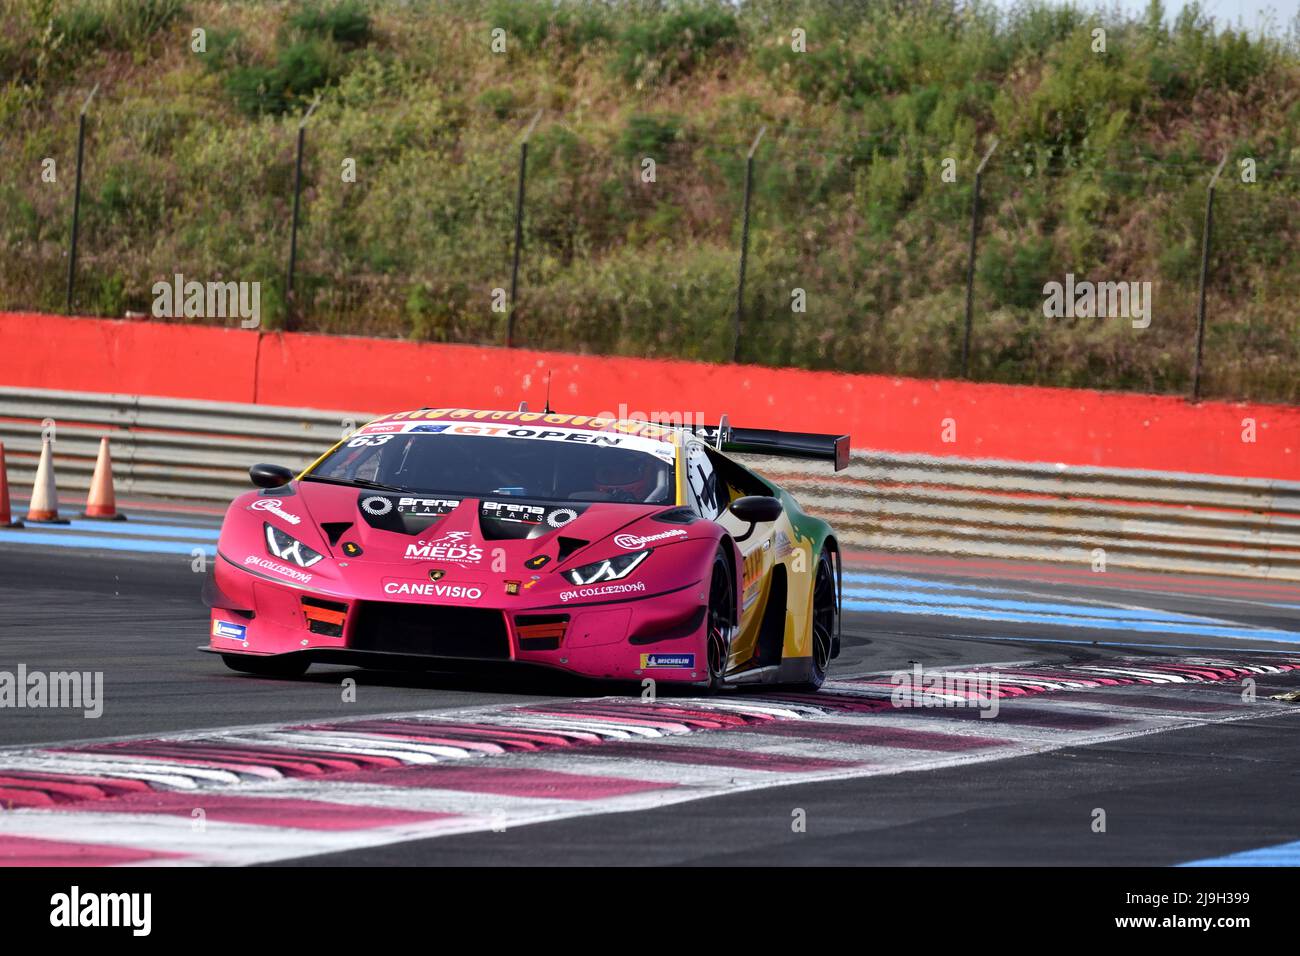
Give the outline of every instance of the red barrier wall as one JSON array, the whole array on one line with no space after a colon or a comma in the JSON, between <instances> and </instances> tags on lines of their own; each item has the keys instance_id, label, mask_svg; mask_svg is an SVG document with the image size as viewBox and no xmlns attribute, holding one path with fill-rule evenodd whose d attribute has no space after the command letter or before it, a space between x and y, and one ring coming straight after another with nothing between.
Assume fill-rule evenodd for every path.
<instances>
[{"instance_id":1,"label":"red barrier wall","mask_svg":"<svg viewBox=\"0 0 1300 956\"><path fill-rule=\"evenodd\" d=\"M252 401L256 373L257 335L249 332L205 326L179 326L147 322L80 319L44 315L0 312L0 385L191 398L238 402Z\"/></svg>"},{"instance_id":2,"label":"red barrier wall","mask_svg":"<svg viewBox=\"0 0 1300 956\"><path fill-rule=\"evenodd\" d=\"M612 412L703 414L710 423L726 412L734 424L812 431L848 431L855 447L890 451L1291 479L1300 479L1300 407L1210 401L1197 405L1169 397L680 362L289 333L265 333L213 327L0 313L0 385L124 393L310 407L383 411L422 406L512 408L525 399L535 409L542 407L547 371L552 373L552 405L560 411L589 414ZM1255 442L1242 441L1245 419L1254 420ZM956 440L943 441L948 419Z\"/></svg>"}]
</instances>

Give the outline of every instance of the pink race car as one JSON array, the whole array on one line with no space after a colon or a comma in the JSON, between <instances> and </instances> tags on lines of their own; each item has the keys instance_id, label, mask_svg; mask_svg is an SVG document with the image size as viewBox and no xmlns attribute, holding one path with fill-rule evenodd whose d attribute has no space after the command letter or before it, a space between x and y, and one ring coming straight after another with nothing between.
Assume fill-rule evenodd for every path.
<instances>
[{"instance_id":1,"label":"pink race car","mask_svg":"<svg viewBox=\"0 0 1300 956\"><path fill-rule=\"evenodd\" d=\"M828 524L803 512L789 494L730 458L728 451L847 461L849 437L748 429L689 427L521 411L434 409L401 412L364 425L297 476L277 465L254 465L249 474L259 488L234 499L223 522L214 574L204 589L211 613L209 646L233 670L268 676L297 677L313 662L438 669L475 664L533 664L594 678L680 682L712 687L753 681L819 688L839 647L841 570L839 546Z\"/></svg>"}]
</instances>

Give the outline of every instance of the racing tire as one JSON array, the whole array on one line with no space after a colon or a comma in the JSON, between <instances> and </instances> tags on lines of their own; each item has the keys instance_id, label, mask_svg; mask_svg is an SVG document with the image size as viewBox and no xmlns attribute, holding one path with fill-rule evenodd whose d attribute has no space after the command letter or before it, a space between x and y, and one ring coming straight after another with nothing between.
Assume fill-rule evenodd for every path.
<instances>
[{"instance_id":1,"label":"racing tire","mask_svg":"<svg viewBox=\"0 0 1300 956\"><path fill-rule=\"evenodd\" d=\"M302 658L290 656L277 656L264 658L242 655L222 654L222 661L230 670L264 677L279 678L294 678L302 676L310 666L310 662Z\"/></svg>"},{"instance_id":2,"label":"racing tire","mask_svg":"<svg viewBox=\"0 0 1300 956\"><path fill-rule=\"evenodd\" d=\"M825 680L830 661L834 657L838 620L838 606L835 574L829 552L823 550L820 554L814 580L811 606L812 650L810 661L810 674L807 680L794 685L802 690L816 691L821 688Z\"/></svg>"},{"instance_id":3,"label":"racing tire","mask_svg":"<svg viewBox=\"0 0 1300 956\"><path fill-rule=\"evenodd\" d=\"M725 679L732 643L738 626L736 604L735 575L724 551L719 548L711 565L708 609L706 617L706 656L709 678L709 689L716 690L726 685Z\"/></svg>"}]
</instances>

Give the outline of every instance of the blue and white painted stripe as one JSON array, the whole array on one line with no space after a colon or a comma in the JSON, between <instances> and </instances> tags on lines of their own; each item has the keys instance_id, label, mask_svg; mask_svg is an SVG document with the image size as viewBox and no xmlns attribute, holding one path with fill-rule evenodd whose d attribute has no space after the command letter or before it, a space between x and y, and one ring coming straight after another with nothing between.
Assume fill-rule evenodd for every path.
<instances>
[{"instance_id":1,"label":"blue and white painted stripe","mask_svg":"<svg viewBox=\"0 0 1300 956\"><path fill-rule=\"evenodd\" d=\"M1263 867L1280 866L1293 867L1300 866L1300 840L1289 843L1243 851L1223 856L1187 862L1179 865L1186 867Z\"/></svg>"},{"instance_id":2,"label":"blue and white painted stripe","mask_svg":"<svg viewBox=\"0 0 1300 956\"><path fill-rule=\"evenodd\" d=\"M158 521L140 523L132 521L112 522L73 519L67 524L35 524L19 529L0 529L0 544L7 544L165 554L192 554L197 548L214 557L220 529Z\"/></svg>"},{"instance_id":3,"label":"blue and white painted stripe","mask_svg":"<svg viewBox=\"0 0 1300 956\"><path fill-rule=\"evenodd\" d=\"M1300 643L1300 631L1255 627L1234 622L1164 610L1081 599L1053 600L1033 593L987 585L967 585L894 575L879 575L851 572L845 575L844 608L850 611L942 617L1002 623L1040 624L1058 627L1131 632L1142 634L1180 634L1190 636Z\"/></svg>"}]
</instances>

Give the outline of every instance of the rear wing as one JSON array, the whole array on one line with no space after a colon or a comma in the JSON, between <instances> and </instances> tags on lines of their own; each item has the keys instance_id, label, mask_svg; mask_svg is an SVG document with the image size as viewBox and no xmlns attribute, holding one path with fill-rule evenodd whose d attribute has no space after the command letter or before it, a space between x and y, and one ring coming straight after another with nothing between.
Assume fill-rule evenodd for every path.
<instances>
[{"instance_id":1,"label":"rear wing","mask_svg":"<svg viewBox=\"0 0 1300 956\"><path fill-rule=\"evenodd\" d=\"M840 435L731 427L724 415L718 426L698 425L680 426L722 451L745 454L769 455L828 461L832 462L836 471L842 470L848 466L850 450L850 435Z\"/></svg>"}]
</instances>

